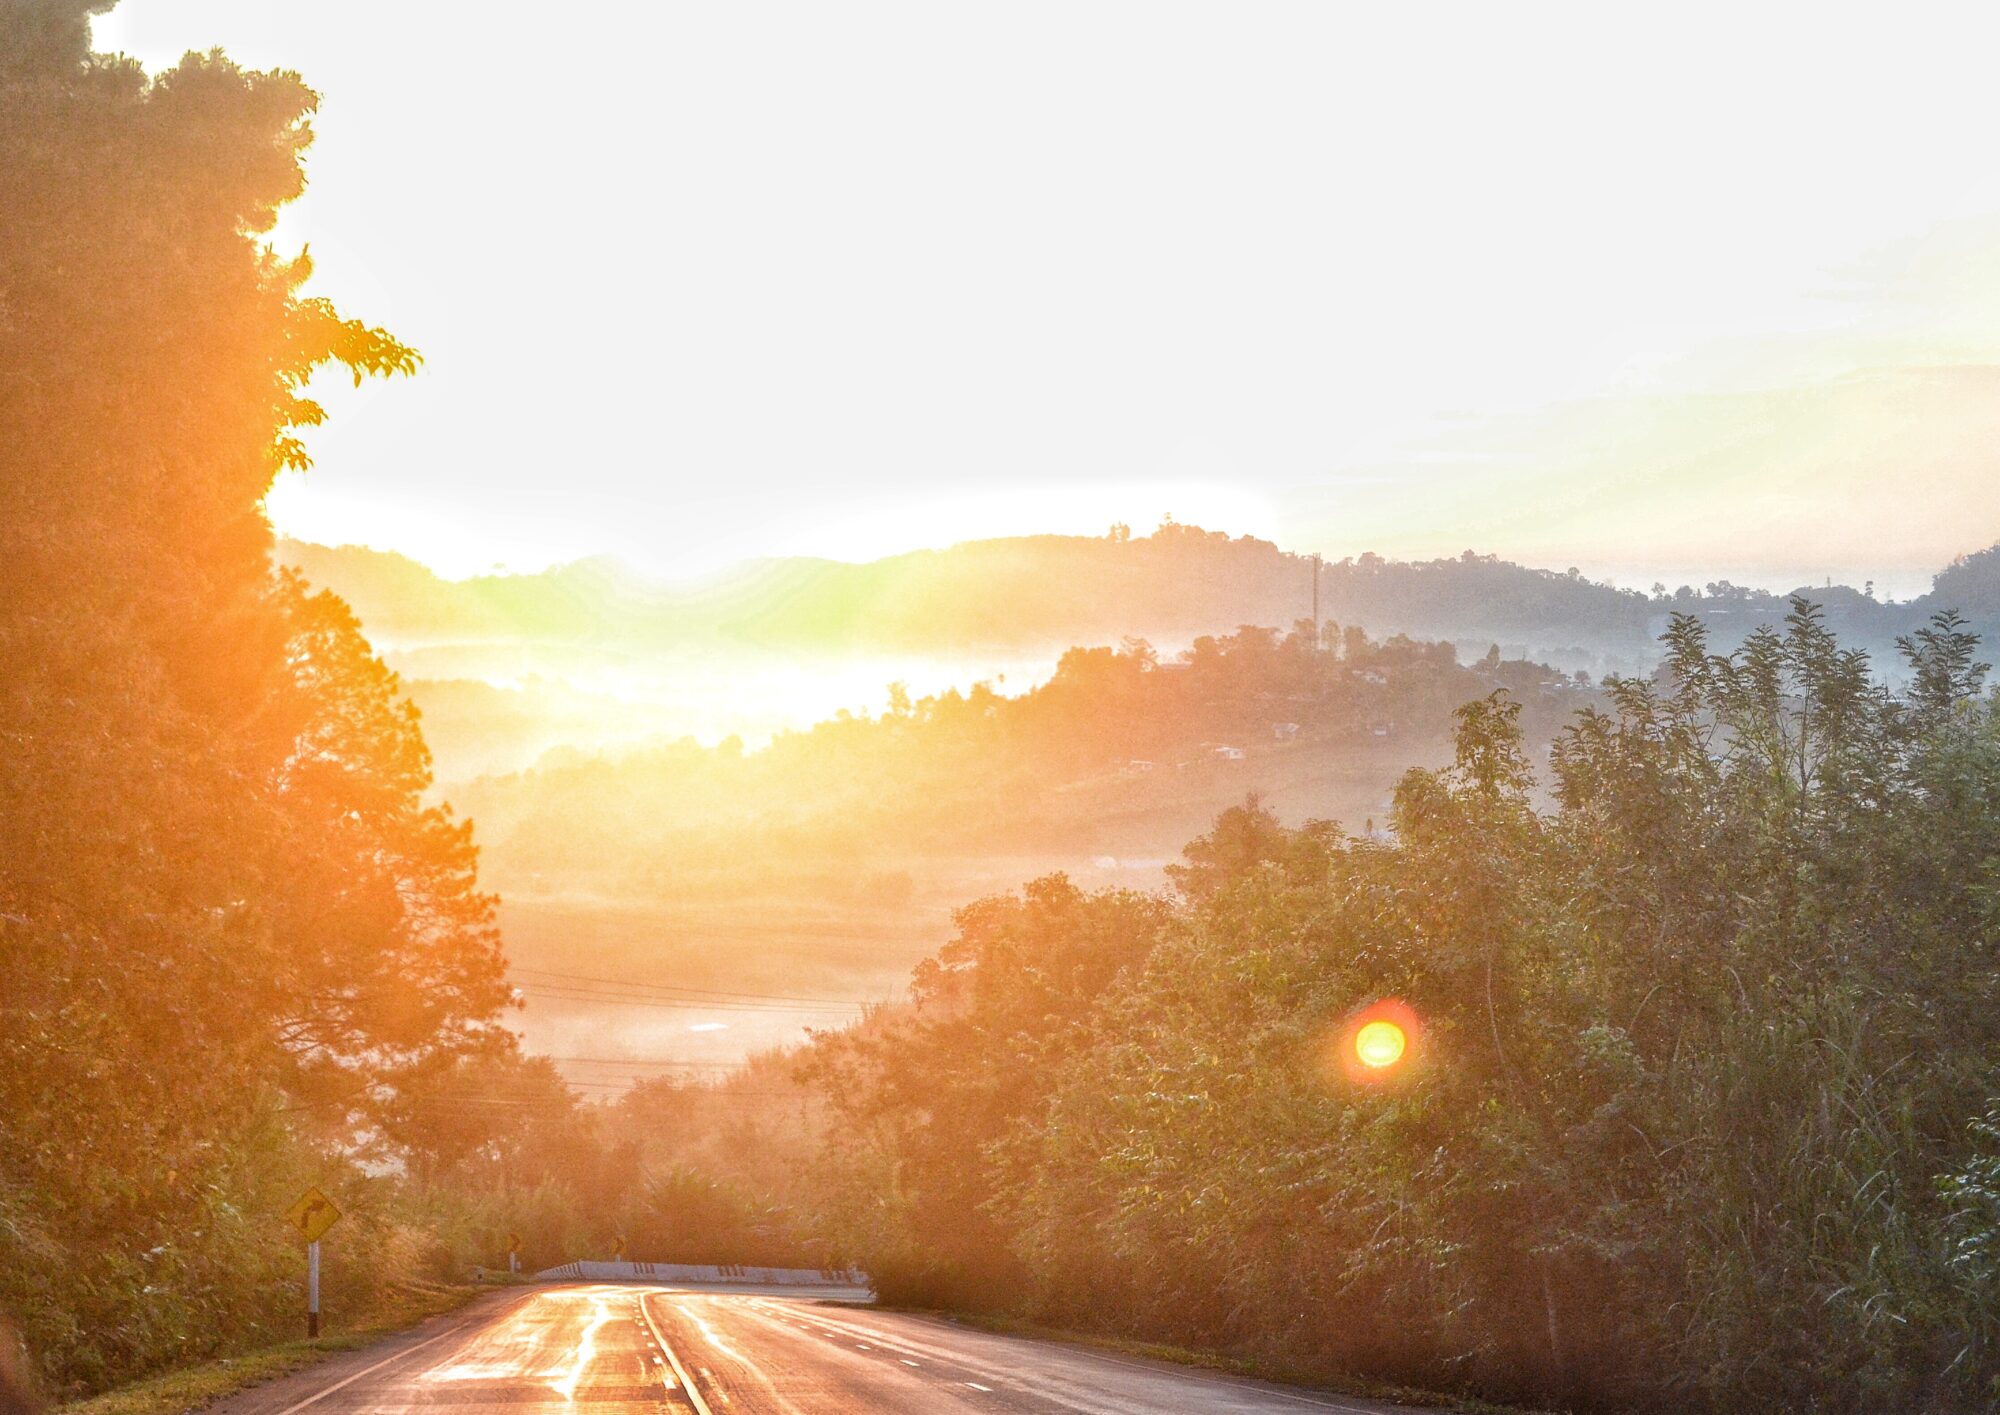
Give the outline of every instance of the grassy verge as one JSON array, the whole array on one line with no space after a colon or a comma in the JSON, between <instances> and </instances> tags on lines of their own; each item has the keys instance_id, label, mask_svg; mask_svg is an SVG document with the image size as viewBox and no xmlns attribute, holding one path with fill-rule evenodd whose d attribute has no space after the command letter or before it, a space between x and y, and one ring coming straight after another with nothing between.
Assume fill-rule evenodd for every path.
<instances>
[{"instance_id":1,"label":"grassy verge","mask_svg":"<svg viewBox=\"0 0 2000 1415\"><path fill-rule=\"evenodd\" d=\"M1171 1363L1264 1381L1330 1391L1397 1404L1426 1406L1467 1415L1550 1415L1473 1398L1365 1381L1351 1377L1330 1377L1327 1373L1254 1358L1052 1328L1016 1318L923 1309L908 1309L1000 1334L1021 1336Z\"/></svg>"},{"instance_id":2,"label":"grassy verge","mask_svg":"<svg viewBox=\"0 0 2000 1415\"><path fill-rule=\"evenodd\" d=\"M432 1317L461 1307L493 1286L414 1281L395 1285L375 1309L357 1318L352 1325L331 1325L317 1341L299 1339L210 1361L153 1377L57 1408L60 1415L176 1415L198 1409L218 1399L315 1364L335 1354L359 1348Z\"/></svg>"}]
</instances>

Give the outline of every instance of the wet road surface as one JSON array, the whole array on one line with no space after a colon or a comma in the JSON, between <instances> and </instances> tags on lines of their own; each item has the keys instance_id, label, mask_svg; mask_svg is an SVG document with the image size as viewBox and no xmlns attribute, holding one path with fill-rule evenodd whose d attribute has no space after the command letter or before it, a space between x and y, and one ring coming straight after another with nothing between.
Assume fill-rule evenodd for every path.
<instances>
[{"instance_id":1,"label":"wet road surface","mask_svg":"<svg viewBox=\"0 0 2000 1415\"><path fill-rule=\"evenodd\" d=\"M1373 1415L1408 1409L1352 1397L1285 1387L1057 1343L977 1331L935 1318L831 1304L818 1293L703 1289L604 1283L511 1290L401 1336L209 1406L223 1415L350 1415L360 1412L543 1415L547 1412L691 1412L695 1415L818 1415L822 1412L910 1415L1083 1413L1087 1415L1306 1415L1314 1410Z\"/></svg>"}]
</instances>

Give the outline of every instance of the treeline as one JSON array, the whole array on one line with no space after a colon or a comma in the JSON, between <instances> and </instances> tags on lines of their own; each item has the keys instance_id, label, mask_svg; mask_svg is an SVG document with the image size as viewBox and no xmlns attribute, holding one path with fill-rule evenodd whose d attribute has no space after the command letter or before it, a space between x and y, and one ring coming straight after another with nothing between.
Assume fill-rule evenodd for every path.
<instances>
[{"instance_id":1,"label":"treeline","mask_svg":"<svg viewBox=\"0 0 2000 1415\"><path fill-rule=\"evenodd\" d=\"M527 1271L580 1259L636 1258L695 1263L822 1266L832 1252L802 1208L790 1164L801 1153L796 1136L818 1134L825 1103L790 1077L784 1059L762 1057L735 1075L732 1089L641 1081L614 1101L582 1100L551 1059L504 1053L436 1057L380 1107L378 1123L400 1172L372 1186L460 1276L474 1265L503 1266L509 1237L519 1237Z\"/></svg>"},{"instance_id":2,"label":"treeline","mask_svg":"<svg viewBox=\"0 0 2000 1415\"><path fill-rule=\"evenodd\" d=\"M1378 643L1360 628L1305 622L1287 632L1246 626L1226 636L1206 636L1165 662L1143 641L1067 651L1048 682L1012 697L987 684L915 700L892 684L888 709L880 715L843 714L749 752L733 739L711 749L689 740L612 755L554 754L534 771L477 781L458 794L486 828L494 857L510 879L613 872L626 884L666 898L761 863L799 878L860 861L892 861L912 855L1114 851L1139 814L1195 796L1203 801L1240 794L1236 764L1270 786L1362 751L1409 750L1446 739L1454 704L1504 685L1528 705L1534 729L1546 736L1586 685L1548 666L1489 655L1460 666L1451 647L1397 637Z\"/></svg>"},{"instance_id":3,"label":"treeline","mask_svg":"<svg viewBox=\"0 0 2000 1415\"><path fill-rule=\"evenodd\" d=\"M0 554L0 1328L23 1339L48 1395L67 1396L300 1328L304 1246L283 1215L309 1183L327 1188L346 1215L328 1243L328 1309L351 1316L393 1281L446 1275L483 1243L478 1192L448 1194L394 1173L437 1150L457 1118L493 1107L434 1103L436 1078L463 1067L523 1068L498 1020L509 999L493 916L465 824L424 801L429 765L414 713L340 601L272 571L262 498L280 469L305 464L297 433L322 417L304 390L313 372L408 373L415 353L300 291L309 265L274 257L258 239L297 191L315 97L293 74L244 72L218 55L193 55L151 80L132 62L88 53L88 16L106 3L0 3Z\"/></svg>"},{"instance_id":4,"label":"treeline","mask_svg":"<svg viewBox=\"0 0 2000 1415\"><path fill-rule=\"evenodd\" d=\"M1594 1408L1991 1409L2000 1386L2000 722L1970 635L1945 615L1905 644L1910 691L1893 696L1802 601L1784 626L1718 656L1692 619L1673 623L1656 679L1614 682L1560 734L1542 782L1524 751L1516 703L1497 692L1460 708L1454 765L1407 775L1396 794L1392 839L1359 838L1329 824L1287 828L1254 804L1230 811L1188 849L1171 897L1082 891L1058 876L962 911L957 938L916 974L913 1007L819 1039L796 1064L828 1106L815 1211L893 1300L1026 1312L1069 1325L1242 1352L1300 1373L1337 1372ZM1359 1082L1334 1054L1357 1010L1393 997L1421 1019L1414 1053L1386 1082Z\"/></svg>"},{"instance_id":5,"label":"treeline","mask_svg":"<svg viewBox=\"0 0 2000 1415\"><path fill-rule=\"evenodd\" d=\"M448 582L402 555L286 542L280 558L349 597L372 632L405 646L504 641L615 648L643 654L691 644L845 653L1037 651L1134 635L1177 645L1240 623L1291 624L1313 606L1314 561L1263 540L1168 522L1150 536L1031 536L977 541L855 564L806 559L764 560L691 588L656 584L605 560L587 560L532 574L496 574ZM1757 626L1782 624L1787 597L1722 581L1638 591L1468 551L1458 556L1408 562L1367 554L1326 562L1318 571L1321 612L1341 622L1476 648L1498 641L1509 656L1549 658L1569 668L1633 670L1653 660L1653 640L1672 611L1706 618L1719 646L1734 647ZM1811 588L1842 638L1882 653L1944 606L1960 607L1983 634L2000 633L2000 557L1987 550L1941 570L1932 593L1907 604L1880 602L1870 586Z\"/></svg>"}]
</instances>

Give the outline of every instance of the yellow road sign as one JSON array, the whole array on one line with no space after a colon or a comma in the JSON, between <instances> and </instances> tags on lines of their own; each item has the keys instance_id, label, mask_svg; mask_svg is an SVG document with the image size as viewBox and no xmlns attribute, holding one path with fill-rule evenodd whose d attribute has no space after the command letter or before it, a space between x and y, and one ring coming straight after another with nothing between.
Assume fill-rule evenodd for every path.
<instances>
[{"instance_id":1,"label":"yellow road sign","mask_svg":"<svg viewBox=\"0 0 2000 1415\"><path fill-rule=\"evenodd\" d=\"M316 1186L308 1189L286 1214L287 1219L302 1232L309 1242L317 1242L340 1216L340 1212Z\"/></svg>"}]
</instances>

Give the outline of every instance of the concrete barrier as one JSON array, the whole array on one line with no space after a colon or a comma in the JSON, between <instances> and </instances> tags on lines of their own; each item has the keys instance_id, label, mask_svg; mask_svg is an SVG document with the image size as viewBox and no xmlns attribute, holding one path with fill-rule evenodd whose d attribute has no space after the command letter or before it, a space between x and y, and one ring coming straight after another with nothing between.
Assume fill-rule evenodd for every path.
<instances>
[{"instance_id":1,"label":"concrete barrier","mask_svg":"<svg viewBox=\"0 0 2000 1415\"><path fill-rule=\"evenodd\" d=\"M535 1277L546 1280L625 1280L778 1286L824 1287L868 1287L870 1279L858 1269L836 1269L818 1270L737 1265L702 1265L612 1261L580 1260L536 1272Z\"/></svg>"}]
</instances>

